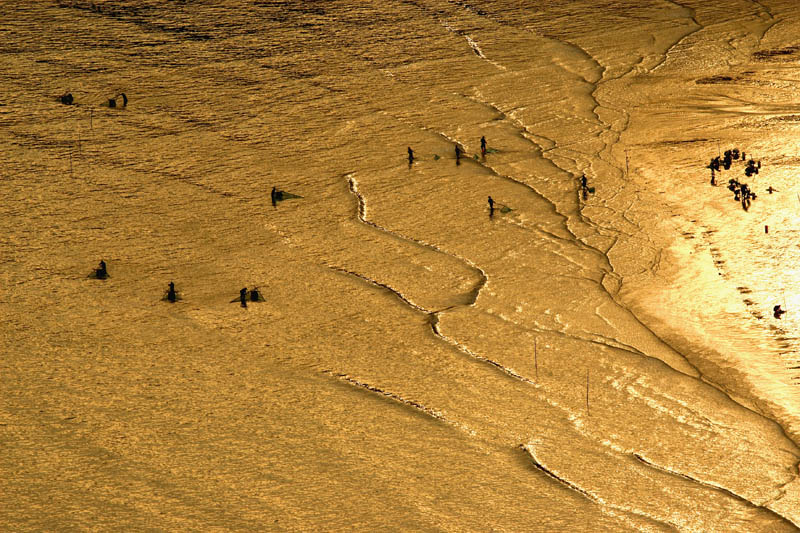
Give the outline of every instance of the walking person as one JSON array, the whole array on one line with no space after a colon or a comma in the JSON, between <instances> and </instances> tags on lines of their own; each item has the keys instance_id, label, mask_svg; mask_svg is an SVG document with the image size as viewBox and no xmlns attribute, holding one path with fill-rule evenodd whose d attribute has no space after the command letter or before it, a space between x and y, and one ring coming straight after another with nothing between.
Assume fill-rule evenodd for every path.
<instances>
[{"instance_id":1,"label":"walking person","mask_svg":"<svg viewBox=\"0 0 800 533\"><path fill-rule=\"evenodd\" d=\"M487 149L485 136L482 136L480 141L482 158L483 157L485 157Z\"/></svg>"}]
</instances>

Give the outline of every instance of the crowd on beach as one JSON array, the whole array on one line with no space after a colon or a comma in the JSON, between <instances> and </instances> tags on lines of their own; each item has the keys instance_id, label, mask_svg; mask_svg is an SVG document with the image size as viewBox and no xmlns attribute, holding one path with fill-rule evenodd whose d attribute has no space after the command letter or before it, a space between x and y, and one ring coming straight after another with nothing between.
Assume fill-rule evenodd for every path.
<instances>
[{"instance_id":1,"label":"crowd on beach","mask_svg":"<svg viewBox=\"0 0 800 533\"><path fill-rule=\"evenodd\" d=\"M711 186L717 186L716 173L731 169L735 160L745 162L744 174L748 178L758 174L761 167L761 162L752 159L748 160L745 152L737 148L733 148L711 159L708 167L711 171ZM753 201L757 198L757 194L745 183L734 177L729 179L727 188L734 194L734 199L741 203L743 210L748 211ZM247 302L261 302L265 300L257 288L252 289L242 288L238 297L230 302L239 301L242 307L247 307ZM273 207L277 207L277 203L290 198L302 198L273 187L271 193L271 202ZM106 263L101 260L98 267L89 276L103 281L109 277ZM584 201L588 199L588 194L594 192L594 188L588 186L587 176L583 175L580 179L579 192ZM173 303L181 298L175 288L174 282L169 282L168 289L164 295L163 300ZM493 217L497 204L503 213L510 212L511 208L497 202L490 196L488 197L489 217ZM109 99L108 107L116 107L116 99L121 95L123 107L127 107L128 99L126 94L121 94ZM455 142L454 149L456 164L460 166L461 158L465 152L459 144ZM72 94L66 93L58 98L62 104L71 105L75 102ZM482 136L480 140L480 148L481 158L485 158L488 151L486 138ZM414 164L416 157L412 148L408 147L407 152L409 169ZM780 305L775 305L772 314L779 319L786 311L782 309ZM770 186L767 190L770 194L777 191ZM433 159L440 159L437 155ZM476 153L475 159L479 159Z\"/></svg>"},{"instance_id":2,"label":"crowd on beach","mask_svg":"<svg viewBox=\"0 0 800 533\"><path fill-rule=\"evenodd\" d=\"M717 186L716 173L725 170L730 170L734 161L740 160L745 163L744 173L747 178L758 175L761 168L761 161L757 161L752 158L748 160L745 152L741 150L741 154L738 148L734 148L724 152L722 156L717 156L711 159L708 167L711 171L711 186ZM744 210L748 212L752 201L757 199L757 195L750 187L747 183L740 182L737 178L729 178L727 187L734 195L735 201L740 202ZM773 306L773 318L780 319L787 311L779 304ZM778 191L770 185L766 190L770 194ZM765 233L768 233L769 226L765 226Z\"/></svg>"},{"instance_id":3,"label":"crowd on beach","mask_svg":"<svg viewBox=\"0 0 800 533\"><path fill-rule=\"evenodd\" d=\"M738 148L724 151L723 157L717 156L712 158L708 166L711 171L711 186L717 186L716 173L722 170L730 170L734 161L740 160L746 163L744 173L747 178L758 174L761 167L761 162L752 159L748 160L744 151L740 152ZM751 202L757 198L757 194L751 189L747 183L742 183L736 178L729 179L727 188L734 193L734 197L735 201L740 202L744 210L748 211L751 205ZM771 187L767 189L770 194L776 190Z\"/></svg>"}]
</instances>

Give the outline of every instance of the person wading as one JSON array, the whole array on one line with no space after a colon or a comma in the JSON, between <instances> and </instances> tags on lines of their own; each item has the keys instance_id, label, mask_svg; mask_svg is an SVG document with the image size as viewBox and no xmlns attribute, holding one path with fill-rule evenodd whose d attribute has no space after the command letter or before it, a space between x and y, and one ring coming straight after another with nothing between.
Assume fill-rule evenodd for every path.
<instances>
[{"instance_id":1,"label":"person wading","mask_svg":"<svg viewBox=\"0 0 800 533\"><path fill-rule=\"evenodd\" d=\"M95 271L95 275L97 279L101 279L102 280L107 279L108 275L106 267L106 263L102 260L100 260L99 265L99 266Z\"/></svg>"},{"instance_id":2,"label":"person wading","mask_svg":"<svg viewBox=\"0 0 800 533\"><path fill-rule=\"evenodd\" d=\"M168 287L169 285L168 293L167 291L166 299L170 302L174 303L177 299L177 295L175 290L175 286L173 282L169 282Z\"/></svg>"}]
</instances>

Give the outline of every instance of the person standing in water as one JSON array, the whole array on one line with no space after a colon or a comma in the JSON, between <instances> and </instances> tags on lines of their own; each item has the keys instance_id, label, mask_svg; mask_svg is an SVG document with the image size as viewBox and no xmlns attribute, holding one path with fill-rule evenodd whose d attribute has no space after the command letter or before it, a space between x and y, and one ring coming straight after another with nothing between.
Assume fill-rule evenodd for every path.
<instances>
[{"instance_id":1,"label":"person standing in water","mask_svg":"<svg viewBox=\"0 0 800 533\"><path fill-rule=\"evenodd\" d=\"M106 267L106 263L102 260L100 260L99 265L99 266L95 271L95 275L97 279L105 279L109 276L108 275Z\"/></svg>"},{"instance_id":2,"label":"person standing in water","mask_svg":"<svg viewBox=\"0 0 800 533\"><path fill-rule=\"evenodd\" d=\"M488 202L490 210L490 217L493 216L494 208L494 201L491 196L488 196Z\"/></svg>"},{"instance_id":3,"label":"person standing in water","mask_svg":"<svg viewBox=\"0 0 800 533\"><path fill-rule=\"evenodd\" d=\"M271 191L271 199L273 207L276 207L277 201L279 201L283 200L283 191L278 190L273 186L272 190Z\"/></svg>"},{"instance_id":4,"label":"person standing in water","mask_svg":"<svg viewBox=\"0 0 800 533\"><path fill-rule=\"evenodd\" d=\"M240 289L240 301L241 307L247 307L246 298L247 300L247 287Z\"/></svg>"},{"instance_id":5,"label":"person standing in water","mask_svg":"<svg viewBox=\"0 0 800 533\"><path fill-rule=\"evenodd\" d=\"M456 163L459 164L460 164L460 160L461 152L460 146L456 143L455 145L455 149Z\"/></svg>"},{"instance_id":6,"label":"person standing in water","mask_svg":"<svg viewBox=\"0 0 800 533\"><path fill-rule=\"evenodd\" d=\"M409 147L407 148L408 156L408 164L411 165L413 164L414 158L414 154L413 150Z\"/></svg>"},{"instance_id":7,"label":"person standing in water","mask_svg":"<svg viewBox=\"0 0 800 533\"><path fill-rule=\"evenodd\" d=\"M482 136L480 141L481 149L481 153L483 157L485 157L487 148L486 145L486 141L485 136Z\"/></svg>"},{"instance_id":8,"label":"person standing in water","mask_svg":"<svg viewBox=\"0 0 800 533\"><path fill-rule=\"evenodd\" d=\"M169 288L166 296L167 300L173 303L177 300L177 295L174 286L174 282L169 282Z\"/></svg>"},{"instance_id":9,"label":"person standing in water","mask_svg":"<svg viewBox=\"0 0 800 533\"><path fill-rule=\"evenodd\" d=\"M581 178L581 183L580 188L584 202L588 199L589 188L588 187L588 182L587 178L584 173Z\"/></svg>"}]
</instances>

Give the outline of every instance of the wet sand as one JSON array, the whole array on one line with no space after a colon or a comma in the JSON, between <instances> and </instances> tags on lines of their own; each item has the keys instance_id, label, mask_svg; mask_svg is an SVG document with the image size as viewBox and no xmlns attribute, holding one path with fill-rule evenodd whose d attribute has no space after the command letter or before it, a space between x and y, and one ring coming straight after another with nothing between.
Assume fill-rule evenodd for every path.
<instances>
[{"instance_id":1,"label":"wet sand","mask_svg":"<svg viewBox=\"0 0 800 533\"><path fill-rule=\"evenodd\" d=\"M799 52L787 38L800 22L791 2L726 2L714 3L553 3L526 9L506 1L314 4L225 2L224 6L151 2L39 2L9 8L3 29L0 120L3 207L2 366L0 425L0 527L11 530L358 530L659 531L663 530L788 531L800 528L798 422L791 275L770 269L777 258L793 258L792 82ZM745 214L724 187L711 188L705 166L719 146L744 148L763 162L756 203ZM257 285L267 301L240 306L236 294ZM779 293L790 311L779 325L767 314ZM101 258L108 264L109 280L87 277ZM303 197L270 203L272 186ZM487 195L513 209L489 217ZM160 300L172 280L182 299L172 304ZM583 202L577 188L584 173L595 191ZM106 105L120 91L130 98L125 108ZM762 193L764 177L783 194ZM70 107L57 100L67 90L76 98ZM454 159L455 142L465 149L459 165ZM480 158L480 136L491 150ZM764 223L779 229L762 238ZM407 165L409 145L418 159Z\"/></svg>"}]
</instances>

